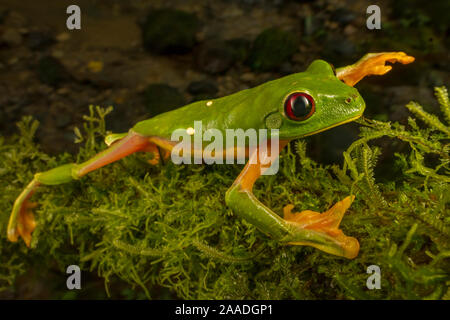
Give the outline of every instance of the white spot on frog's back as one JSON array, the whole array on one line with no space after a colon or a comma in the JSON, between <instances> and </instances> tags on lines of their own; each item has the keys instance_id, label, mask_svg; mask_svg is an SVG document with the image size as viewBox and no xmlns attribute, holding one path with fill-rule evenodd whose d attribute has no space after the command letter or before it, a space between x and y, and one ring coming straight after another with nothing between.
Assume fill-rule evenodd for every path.
<instances>
[{"instance_id":1,"label":"white spot on frog's back","mask_svg":"<svg viewBox=\"0 0 450 320\"><path fill-rule=\"evenodd\" d=\"M190 127L186 129L187 134L189 135L193 135L195 133L195 129L191 127Z\"/></svg>"},{"instance_id":2,"label":"white spot on frog's back","mask_svg":"<svg viewBox=\"0 0 450 320\"><path fill-rule=\"evenodd\" d=\"M212 107L213 101L209 100L211 101L206 102L206 106L210 107L211 105Z\"/></svg>"}]
</instances>

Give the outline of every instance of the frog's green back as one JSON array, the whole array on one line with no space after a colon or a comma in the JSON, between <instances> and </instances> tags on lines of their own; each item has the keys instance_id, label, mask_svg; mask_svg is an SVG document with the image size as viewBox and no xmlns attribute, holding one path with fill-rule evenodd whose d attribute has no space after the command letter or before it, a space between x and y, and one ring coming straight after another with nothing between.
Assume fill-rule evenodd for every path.
<instances>
[{"instance_id":1,"label":"frog's green back","mask_svg":"<svg viewBox=\"0 0 450 320\"><path fill-rule=\"evenodd\" d=\"M131 130L147 136L157 136L169 139L175 129L186 129L194 127L194 121L202 121L203 132L211 128L218 129L225 135L225 129L271 129L265 124L268 116L279 118L279 137L283 139L291 139L311 134L349 121L361 115L364 109L364 102L355 88L348 86L336 78L329 64L321 60L315 60L305 72L292 74L279 79L268 82L253 88L240 91L231 95L220 98L195 102L180 108L137 123ZM288 119L284 113L284 102L287 96L293 92L306 92L315 99L316 113L305 121L299 122Z\"/></svg>"},{"instance_id":2,"label":"frog's green back","mask_svg":"<svg viewBox=\"0 0 450 320\"><path fill-rule=\"evenodd\" d=\"M225 97L215 99L198 101L185 106L156 116L138 123L133 128L134 131L149 136L155 135L160 137L169 138L174 130L179 129L185 129L190 127L194 127L194 121L202 121L203 129L206 130L210 128L214 128L224 132L225 129L242 128L254 128L260 121L260 115L246 113L245 106L248 106L251 100L260 89L260 86L255 88L243 90Z\"/></svg>"}]
</instances>

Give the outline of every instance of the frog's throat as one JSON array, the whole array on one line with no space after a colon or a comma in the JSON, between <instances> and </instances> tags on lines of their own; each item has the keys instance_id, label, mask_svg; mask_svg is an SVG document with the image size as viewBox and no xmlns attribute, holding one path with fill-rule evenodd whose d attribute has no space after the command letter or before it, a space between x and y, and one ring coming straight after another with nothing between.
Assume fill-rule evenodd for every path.
<instances>
[{"instance_id":1,"label":"frog's throat","mask_svg":"<svg viewBox=\"0 0 450 320\"><path fill-rule=\"evenodd\" d=\"M333 128L347 123L352 122L358 119L363 115L361 114L351 118L324 128L311 132L301 136L300 138L316 134Z\"/></svg>"}]
</instances>

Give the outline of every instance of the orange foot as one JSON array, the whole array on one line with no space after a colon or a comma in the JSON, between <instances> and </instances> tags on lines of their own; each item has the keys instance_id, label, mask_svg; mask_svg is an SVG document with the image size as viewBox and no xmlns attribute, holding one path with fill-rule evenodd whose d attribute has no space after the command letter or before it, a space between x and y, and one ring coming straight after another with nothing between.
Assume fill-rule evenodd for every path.
<instances>
[{"instance_id":1,"label":"orange foot","mask_svg":"<svg viewBox=\"0 0 450 320\"><path fill-rule=\"evenodd\" d=\"M19 213L18 222L16 229L18 233L24 240L27 246L30 247L31 241L31 234L34 230L36 226L34 215L32 209L36 207L37 203L25 201Z\"/></svg>"},{"instance_id":2,"label":"orange foot","mask_svg":"<svg viewBox=\"0 0 450 320\"><path fill-rule=\"evenodd\" d=\"M28 201L28 200L34 192L35 188L39 186L39 182L33 180L25 189L22 193L18 198L14 204L13 210L10 218L7 232L8 234L8 239L13 242L15 242L18 240L19 236L22 237L27 246L30 247L32 237L31 234L34 230L36 226L34 215L32 209L36 207L37 203L32 202Z\"/></svg>"},{"instance_id":3,"label":"orange foot","mask_svg":"<svg viewBox=\"0 0 450 320\"><path fill-rule=\"evenodd\" d=\"M355 197L353 195L347 197L341 201L337 202L334 206L325 212L321 213L308 210L292 213L293 205L291 204L286 205L283 210L284 215L284 219L292 224L297 228L313 230L321 234L323 234L333 239L339 246L342 250L343 254L339 254L351 259L357 256L359 249L359 241L355 238L346 236L343 231L339 229L339 225L347 209L349 208ZM327 252L334 253L321 246L310 243L296 242L290 242L290 244L305 245L311 245Z\"/></svg>"},{"instance_id":4,"label":"orange foot","mask_svg":"<svg viewBox=\"0 0 450 320\"><path fill-rule=\"evenodd\" d=\"M348 86L353 86L366 76L371 75L382 75L388 72L392 69L392 66L386 64L386 62L392 63L399 62L403 64L408 64L414 61L415 57L409 56L403 52L384 52L382 53L371 53L367 54L357 62L355 64L337 69L336 75L338 79L343 80Z\"/></svg>"}]
</instances>

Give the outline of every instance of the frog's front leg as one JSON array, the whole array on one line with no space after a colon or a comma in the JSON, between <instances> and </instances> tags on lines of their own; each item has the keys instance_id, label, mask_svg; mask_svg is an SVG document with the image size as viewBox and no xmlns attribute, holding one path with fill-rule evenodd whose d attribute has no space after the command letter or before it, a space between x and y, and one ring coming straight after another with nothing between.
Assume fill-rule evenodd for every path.
<instances>
[{"instance_id":1,"label":"frog's front leg","mask_svg":"<svg viewBox=\"0 0 450 320\"><path fill-rule=\"evenodd\" d=\"M382 75L388 72L393 68L389 65L386 65L386 62L392 63L399 62L403 64L408 64L414 61L415 57L409 56L403 52L384 52L380 53L370 53L365 55L357 62L355 64L336 69L336 77L350 86L353 86L366 76L373 75Z\"/></svg>"},{"instance_id":2,"label":"frog's front leg","mask_svg":"<svg viewBox=\"0 0 450 320\"><path fill-rule=\"evenodd\" d=\"M280 141L280 148L274 152L270 152L270 147L267 148L270 153L270 157L261 161L258 157L259 149L255 150L243 170L226 194L226 203L234 212L256 226L263 232L275 239L286 244L312 246L328 253L351 259L356 257L359 251L359 244L356 238L346 236L338 227L344 214L353 200L353 195L337 203L328 211L321 213L308 210L298 213L291 213L293 205L287 205L284 209L284 219L265 206L253 195L252 190L254 183L260 176L266 167L261 164L274 161L278 156L280 150L286 145L288 141Z\"/></svg>"}]
</instances>

